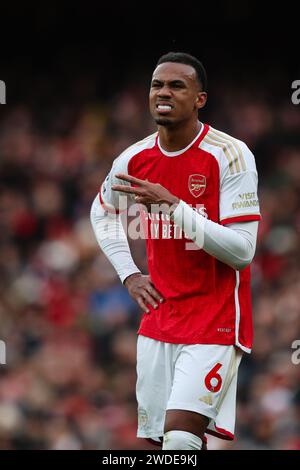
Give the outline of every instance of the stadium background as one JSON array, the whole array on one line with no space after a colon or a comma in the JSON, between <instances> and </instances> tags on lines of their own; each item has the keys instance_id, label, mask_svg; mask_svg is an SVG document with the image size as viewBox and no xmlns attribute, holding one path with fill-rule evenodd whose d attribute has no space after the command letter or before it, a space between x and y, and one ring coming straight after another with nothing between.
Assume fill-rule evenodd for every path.
<instances>
[{"instance_id":1,"label":"stadium background","mask_svg":"<svg viewBox=\"0 0 300 470\"><path fill-rule=\"evenodd\" d=\"M1 33L0 77L7 85L7 104L0 107L0 338L7 344L7 365L0 365L0 449L144 449L152 447L136 437L135 366L135 341L140 312L118 280L113 270L96 245L89 221L90 204L113 160L124 148L153 131L154 127L147 109L148 84L157 58L170 50L182 50L197 55L207 68L209 81L209 99L201 119L245 141L255 154L259 173L259 190L262 213L257 252L252 268L255 341L252 355L245 357L240 368L235 443L228 443L210 438L209 448L258 449L300 449L300 403L299 384L300 366L292 363L292 342L300 337L300 135L300 107L291 103L291 82L300 78L297 44L297 16L290 7L263 13L261 4L228 1L203 7L149 4L147 11L129 4L94 5L89 2L70 5L53 2L19 4L13 1L1 6ZM147 270L143 241L131 244L134 258L140 269Z\"/></svg>"}]
</instances>

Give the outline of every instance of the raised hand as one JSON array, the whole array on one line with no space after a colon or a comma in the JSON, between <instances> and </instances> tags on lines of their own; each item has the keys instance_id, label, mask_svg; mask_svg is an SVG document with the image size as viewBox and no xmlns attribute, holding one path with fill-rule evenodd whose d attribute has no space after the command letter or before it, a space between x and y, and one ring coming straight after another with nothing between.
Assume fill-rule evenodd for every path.
<instances>
[{"instance_id":1,"label":"raised hand","mask_svg":"<svg viewBox=\"0 0 300 470\"><path fill-rule=\"evenodd\" d=\"M129 175L123 174L116 174L116 177L122 180L136 185L135 187L122 185L112 185L112 190L122 192L128 194L135 194L135 201L142 204L146 205L149 209L152 204L165 204L170 207L179 203L179 198L170 193L167 189L160 184L156 183L152 183L147 180L142 180Z\"/></svg>"}]
</instances>

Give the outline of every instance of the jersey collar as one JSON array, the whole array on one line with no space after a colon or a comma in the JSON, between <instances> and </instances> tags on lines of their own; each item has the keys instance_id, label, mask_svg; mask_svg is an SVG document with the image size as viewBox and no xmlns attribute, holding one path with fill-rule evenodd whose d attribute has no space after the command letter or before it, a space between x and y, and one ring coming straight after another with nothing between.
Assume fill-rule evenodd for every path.
<instances>
[{"instance_id":1,"label":"jersey collar","mask_svg":"<svg viewBox=\"0 0 300 470\"><path fill-rule=\"evenodd\" d=\"M201 125L199 132L193 140L193 141L188 144L184 149L179 149L181 150L171 152L164 150L161 146L159 139L159 135L157 135L157 144L162 154L169 157L175 157L180 155L187 151L189 149L196 143L198 144L198 140L200 144L200 140L204 137L204 132L203 132L206 126L202 123L200 123Z\"/></svg>"}]
</instances>

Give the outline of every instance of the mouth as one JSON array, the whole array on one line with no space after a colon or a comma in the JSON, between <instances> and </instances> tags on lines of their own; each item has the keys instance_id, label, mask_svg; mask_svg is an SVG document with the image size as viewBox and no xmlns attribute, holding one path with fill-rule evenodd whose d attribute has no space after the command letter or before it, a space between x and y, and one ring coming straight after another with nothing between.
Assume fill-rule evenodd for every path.
<instances>
[{"instance_id":1,"label":"mouth","mask_svg":"<svg viewBox=\"0 0 300 470\"><path fill-rule=\"evenodd\" d=\"M172 105L165 103L159 103L156 105L156 109L159 114L165 114L163 115L170 113L172 111L173 107Z\"/></svg>"}]
</instances>

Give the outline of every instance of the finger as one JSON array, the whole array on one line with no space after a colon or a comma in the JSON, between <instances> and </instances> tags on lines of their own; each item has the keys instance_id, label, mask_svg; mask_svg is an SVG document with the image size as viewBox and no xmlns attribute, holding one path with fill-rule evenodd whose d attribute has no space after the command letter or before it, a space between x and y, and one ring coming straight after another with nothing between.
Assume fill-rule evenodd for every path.
<instances>
[{"instance_id":1,"label":"finger","mask_svg":"<svg viewBox=\"0 0 300 470\"><path fill-rule=\"evenodd\" d=\"M147 303L149 303L152 307L156 309L158 306L158 305L155 299L148 293L146 289L144 289L142 293L143 296Z\"/></svg>"},{"instance_id":2,"label":"finger","mask_svg":"<svg viewBox=\"0 0 300 470\"><path fill-rule=\"evenodd\" d=\"M149 313L149 309L148 308L144 302L143 297L139 296L136 300L139 305L144 312Z\"/></svg>"},{"instance_id":3,"label":"finger","mask_svg":"<svg viewBox=\"0 0 300 470\"><path fill-rule=\"evenodd\" d=\"M145 286L145 288L150 294L161 303L163 302L163 298L162 297L156 289L150 284L149 284Z\"/></svg>"},{"instance_id":4,"label":"finger","mask_svg":"<svg viewBox=\"0 0 300 470\"><path fill-rule=\"evenodd\" d=\"M114 175L118 178L125 181L139 185L143 185L145 182L144 180L140 179L137 178L130 175L119 173L121 174L117 173L119 174Z\"/></svg>"},{"instance_id":5,"label":"finger","mask_svg":"<svg viewBox=\"0 0 300 470\"><path fill-rule=\"evenodd\" d=\"M155 288L156 293L157 291L158 293L160 296L160 297L162 300L163 301L165 300L163 296L155 286L153 283L150 275L148 275L148 281L150 282L151 288L152 286L154 290Z\"/></svg>"},{"instance_id":6,"label":"finger","mask_svg":"<svg viewBox=\"0 0 300 470\"><path fill-rule=\"evenodd\" d=\"M149 212L151 212L151 204L150 204L143 199L144 198L138 198L140 197L136 196L134 198L136 204L142 205L144 210L144 211Z\"/></svg>"},{"instance_id":7,"label":"finger","mask_svg":"<svg viewBox=\"0 0 300 470\"><path fill-rule=\"evenodd\" d=\"M141 190L142 189L133 187L121 185L112 185L112 190L121 192L125 193L134 194L141 194Z\"/></svg>"},{"instance_id":8,"label":"finger","mask_svg":"<svg viewBox=\"0 0 300 470\"><path fill-rule=\"evenodd\" d=\"M142 196L136 195L134 198L134 199L137 203L146 204L146 200L147 200L146 198Z\"/></svg>"}]
</instances>

